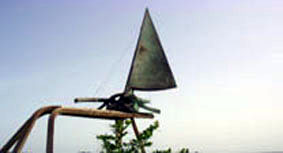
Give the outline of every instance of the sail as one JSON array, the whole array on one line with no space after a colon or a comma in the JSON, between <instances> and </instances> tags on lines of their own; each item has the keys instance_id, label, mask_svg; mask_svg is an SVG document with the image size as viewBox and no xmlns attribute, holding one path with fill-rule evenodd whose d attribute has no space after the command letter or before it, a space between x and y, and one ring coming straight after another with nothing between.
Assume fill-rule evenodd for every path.
<instances>
[{"instance_id":1,"label":"sail","mask_svg":"<svg viewBox=\"0 0 283 153\"><path fill-rule=\"evenodd\" d=\"M154 90L160 90L172 88L177 87L171 70L160 42L159 38L152 21L149 13L148 9L146 9L143 21L141 28L140 33L131 67L126 86L126 90L132 89L137 90L143 90L147 91Z\"/></svg>"}]
</instances>

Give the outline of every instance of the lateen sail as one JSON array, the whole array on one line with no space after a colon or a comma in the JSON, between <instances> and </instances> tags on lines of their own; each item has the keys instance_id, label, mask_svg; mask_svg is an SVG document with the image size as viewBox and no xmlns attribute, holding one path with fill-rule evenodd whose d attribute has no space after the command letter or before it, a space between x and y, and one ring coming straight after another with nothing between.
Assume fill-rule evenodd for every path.
<instances>
[{"instance_id":1,"label":"lateen sail","mask_svg":"<svg viewBox=\"0 0 283 153\"><path fill-rule=\"evenodd\" d=\"M172 88L177 87L171 70L160 42L159 38L152 21L149 13L148 9L146 9L137 45L131 67L126 86L126 90L134 89L135 90L143 90L147 91L154 90L160 90Z\"/></svg>"}]
</instances>

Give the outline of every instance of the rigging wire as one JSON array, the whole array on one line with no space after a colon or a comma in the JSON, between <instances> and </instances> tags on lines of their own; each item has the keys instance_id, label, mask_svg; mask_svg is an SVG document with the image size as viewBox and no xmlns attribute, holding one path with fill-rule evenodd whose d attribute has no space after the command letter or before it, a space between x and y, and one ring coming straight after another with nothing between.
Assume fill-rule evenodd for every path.
<instances>
[{"instance_id":1,"label":"rigging wire","mask_svg":"<svg viewBox=\"0 0 283 153\"><path fill-rule=\"evenodd\" d=\"M125 57L129 51L131 48L132 50L132 46L134 42L135 41L137 40L133 39L128 43L128 45L121 51L123 51L122 54L119 54L120 56L117 60L113 62L109 70L106 74L106 75L103 80L98 86L95 92L96 96L97 95L105 91L105 87L109 82L112 75L113 77L115 73L117 73L116 69L115 68ZM136 35L136 32L132 32L134 31L133 29L131 33L135 33L133 34Z\"/></svg>"},{"instance_id":2,"label":"rigging wire","mask_svg":"<svg viewBox=\"0 0 283 153\"><path fill-rule=\"evenodd\" d=\"M138 40L134 39L131 39L130 41L122 51L123 51L122 54L119 54L120 56L117 60L113 62L109 70L106 74L104 78L98 86L95 91L95 95L99 95L99 94L104 92L106 89L106 87L109 82L111 78L111 76L113 76L117 73L117 69L114 68L118 65L120 65L119 63L123 60L129 51L131 48L132 50L132 45ZM157 20L162 22L155 22L157 30L158 29L161 29L157 27L162 27L161 24L164 23L160 20L158 19L161 19L160 14L155 14L154 16ZM140 30L137 30L131 29L131 33L132 33L134 37L139 36L136 34L140 32ZM150 99L152 95L148 95L149 97ZM137 27L139 26L135 26L133 27ZM134 47L133 49L135 49Z\"/></svg>"}]
</instances>

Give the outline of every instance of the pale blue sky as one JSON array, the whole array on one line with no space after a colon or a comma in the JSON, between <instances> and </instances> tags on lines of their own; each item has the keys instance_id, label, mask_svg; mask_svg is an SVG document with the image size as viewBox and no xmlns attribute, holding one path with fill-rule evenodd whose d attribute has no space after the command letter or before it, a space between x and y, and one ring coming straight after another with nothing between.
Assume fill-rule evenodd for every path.
<instances>
[{"instance_id":1,"label":"pale blue sky","mask_svg":"<svg viewBox=\"0 0 283 153\"><path fill-rule=\"evenodd\" d=\"M153 106L161 109L162 113L155 118L160 121L161 127L155 135L153 148L166 148L170 146L176 148L187 147L205 153L240 153L283 150L283 112L282 80L283 74L283 1L277 0L240 0L236 1L214 0L166 0L138 1L126 0L122 1L110 0L61 1L25 0L0 1L0 79L1 115L0 138L1 146L9 139L16 130L36 109L48 105L57 105L93 107L98 106L88 104L76 105L72 103L74 98L80 96L106 96L123 90L144 12L145 7L149 7L151 15L156 27L178 85L178 89L152 93L138 93L142 97L150 99ZM81 149L96 151L100 149L95 135L109 132L108 121L60 117L57 121L55 140L55 150L59 153L69 152L74 153ZM45 152L46 134L46 118L42 118L37 124L24 150L32 150L37 153ZM141 129L153 122L149 120L138 120Z\"/></svg>"}]
</instances>

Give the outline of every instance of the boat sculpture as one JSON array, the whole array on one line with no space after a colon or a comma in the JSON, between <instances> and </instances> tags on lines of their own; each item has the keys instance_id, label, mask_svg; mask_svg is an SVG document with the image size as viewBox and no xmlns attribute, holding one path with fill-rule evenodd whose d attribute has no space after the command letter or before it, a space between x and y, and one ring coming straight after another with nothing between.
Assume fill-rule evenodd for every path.
<instances>
[{"instance_id":1,"label":"boat sculpture","mask_svg":"<svg viewBox=\"0 0 283 153\"><path fill-rule=\"evenodd\" d=\"M149 13L148 9L146 9L142 23L138 40L131 66L126 85L124 91L120 93L114 94L108 98L98 98L94 97L88 98L77 98L73 101L76 103L89 102L102 102L102 105L96 109L88 108L77 108L58 106L47 106L40 109L35 112L0 150L0 153L9 153L11 149L13 153L20 153L38 118L39 118L45 115L49 115L47 136L46 153L53 153L55 119L59 115L82 117L101 119L122 120L130 118L132 121L134 132L138 138L139 133L134 118L152 118L154 117L152 113L160 113L160 109L153 108L146 105L150 101L137 97L133 91L154 91L170 89L176 87L176 83L166 57L156 30ZM140 112L140 108L147 110L148 113ZM141 152L145 153L144 147L141 147Z\"/></svg>"}]
</instances>

